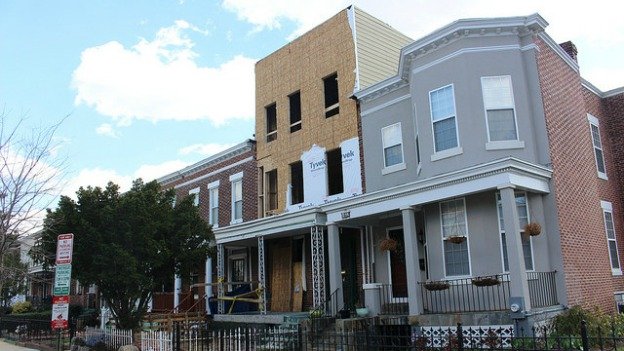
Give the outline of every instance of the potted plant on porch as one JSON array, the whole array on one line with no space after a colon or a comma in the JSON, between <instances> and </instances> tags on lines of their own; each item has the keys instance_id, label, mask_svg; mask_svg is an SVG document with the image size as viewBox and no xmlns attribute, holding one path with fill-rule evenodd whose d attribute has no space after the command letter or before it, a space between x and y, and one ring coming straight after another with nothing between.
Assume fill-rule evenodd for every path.
<instances>
[{"instance_id":1,"label":"potted plant on porch","mask_svg":"<svg viewBox=\"0 0 624 351\"><path fill-rule=\"evenodd\" d=\"M499 285L500 283L498 276L481 276L483 277L478 277L472 278L472 284L476 286L481 287Z\"/></svg>"},{"instance_id":2,"label":"potted plant on porch","mask_svg":"<svg viewBox=\"0 0 624 351\"><path fill-rule=\"evenodd\" d=\"M426 289L430 291L439 291L448 289L451 285L446 281L428 281L424 283L425 290Z\"/></svg>"},{"instance_id":3,"label":"potted plant on porch","mask_svg":"<svg viewBox=\"0 0 624 351\"><path fill-rule=\"evenodd\" d=\"M385 238L379 242L379 246L380 250L385 251L396 251L398 247L398 243L397 240L390 238Z\"/></svg>"},{"instance_id":4,"label":"potted plant on porch","mask_svg":"<svg viewBox=\"0 0 624 351\"><path fill-rule=\"evenodd\" d=\"M541 226L539 223L535 222L530 222L525 225L524 229L524 233L527 235L532 236L536 236L541 234Z\"/></svg>"}]
</instances>

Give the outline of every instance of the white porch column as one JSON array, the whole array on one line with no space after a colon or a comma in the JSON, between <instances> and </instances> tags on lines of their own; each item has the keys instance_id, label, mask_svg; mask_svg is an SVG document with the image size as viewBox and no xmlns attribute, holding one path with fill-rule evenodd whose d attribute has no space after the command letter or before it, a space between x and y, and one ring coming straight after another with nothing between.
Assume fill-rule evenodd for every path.
<instances>
[{"instance_id":1,"label":"white porch column","mask_svg":"<svg viewBox=\"0 0 624 351\"><path fill-rule=\"evenodd\" d=\"M338 310L342 310L344 303L344 299L343 295L342 282L340 250L340 238L338 225L334 223L327 223L328 233L328 249L329 271L330 294L334 294L336 299L335 304Z\"/></svg>"},{"instance_id":2,"label":"white porch column","mask_svg":"<svg viewBox=\"0 0 624 351\"><path fill-rule=\"evenodd\" d=\"M404 245L405 263L407 280L409 311L409 315L418 315L423 313L422 304L419 298L417 277L420 275L419 268L419 253L417 245L417 235L415 221L414 209L410 207L405 208L401 208L403 227Z\"/></svg>"},{"instance_id":3,"label":"white porch column","mask_svg":"<svg viewBox=\"0 0 624 351\"><path fill-rule=\"evenodd\" d=\"M209 303L209 299L212 295L213 291L212 286L212 258L208 256L205 262L205 279L204 277L205 284L205 296L206 294L205 303L205 308L206 312L208 315L212 314L210 308Z\"/></svg>"},{"instance_id":4,"label":"white porch column","mask_svg":"<svg viewBox=\"0 0 624 351\"><path fill-rule=\"evenodd\" d=\"M180 295L182 287L182 281L180 276L176 274L175 276L174 285L174 310L177 314L178 310L178 306L180 303Z\"/></svg>"},{"instance_id":5,"label":"white porch column","mask_svg":"<svg viewBox=\"0 0 624 351\"><path fill-rule=\"evenodd\" d=\"M529 296L529 292L525 266L522 242L520 234L519 219L515 200L514 187L509 185L499 187L501 198L507 251L508 255L510 278L510 292L512 300L516 298L522 298L524 309L527 311L531 309Z\"/></svg>"}]
</instances>

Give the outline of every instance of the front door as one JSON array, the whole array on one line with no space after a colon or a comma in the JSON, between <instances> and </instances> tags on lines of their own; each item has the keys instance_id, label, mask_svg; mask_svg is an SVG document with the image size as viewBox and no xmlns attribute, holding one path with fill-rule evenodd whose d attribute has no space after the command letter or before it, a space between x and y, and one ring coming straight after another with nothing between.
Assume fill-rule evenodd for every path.
<instances>
[{"instance_id":1,"label":"front door","mask_svg":"<svg viewBox=\"0 0 624 351\"><path fill-rule=\"evenodd\" d=\"M407 297L407 280L405 262L403 231L403 229L401 228L388 229L388 238L393 239L398 243L396 250L389 251L390 261L390 266L392 290L392 295L394 298L401 297Z\"/></svg>"},{"instance_id":2,"label":"front door","mask_svg":"<svg viewBox=\"0 0 624 351\"><path fill-rule=\"evenodd\" d=\"M341 266L344 306L350 309L354 309L359 300L357 281L357 258L358 246L357 246L359 235L359 230L350 228L341 228L340 239Z\"/></svg>"}]
</instances>

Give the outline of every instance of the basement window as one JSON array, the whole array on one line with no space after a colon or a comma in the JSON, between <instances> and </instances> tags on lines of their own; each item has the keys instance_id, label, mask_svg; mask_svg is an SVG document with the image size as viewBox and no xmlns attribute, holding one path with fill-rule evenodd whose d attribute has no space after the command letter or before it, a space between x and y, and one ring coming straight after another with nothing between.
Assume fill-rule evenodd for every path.
<instances>
[{"instance_id":1,"label":"basement window","mask_svg":"<svg viewBox=\"0 0 624 351\"><path fill-rule=\"evenodd\" d=\"M276 104L274 103L264 108L266 111L266 141L269 142L273 141L277 139L277 123Z\"/></svg>"},{"instance_id":2,"label":"basement window","mask_svg":"<svg viewBox=\"0 0 624 351\"><path fill-rule=\"evenodd\" d=\"M343 185L343 181L342 158L341 149L339 148L337 149L330 150L326 152L327 165L328 187L328 195L332 195L339 194L344 192Z\"/></svg>"},{"instance_id":3,"label":"basement window","mask_svg":"<svg viewBox=\"0 0 624 351\"><path fill-rule=\"evenodd\" d=\"M301 100L300 91L298 91L290 95L289 94L290 120L290 132L292 133L301 129Z\"/></svg>"},{"instance_id":4,"label":"basement window","mask_svg":"<svg viewBox=\"0 0 624 351\"><path fill-rule=\"evenodd\" d=\"M339 113L339 101L338 82L337 73L335 73L323 79L324 83L325 112L325 117L328 118L333 116Z\"/></svg>"},{"instance_id":5,"label":"basement window","mask_svg":"<svg viewBox=\"0 0 624 351\"><path fill-rule=\"evenodd\" d=\"M304 203L303 178L302 162L298 161L290 165L291 175L291 204L295 204Z\"/></svg>"}]
</instances>

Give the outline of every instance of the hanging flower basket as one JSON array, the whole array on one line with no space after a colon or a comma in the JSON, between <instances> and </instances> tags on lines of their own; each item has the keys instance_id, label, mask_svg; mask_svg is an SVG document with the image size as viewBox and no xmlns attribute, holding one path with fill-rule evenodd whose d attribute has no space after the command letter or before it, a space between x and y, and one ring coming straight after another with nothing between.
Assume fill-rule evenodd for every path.
<instances>
[{"instance_id":1,"label":"hanging flower basket","mask_svg":"<svg viewBox=\"0 0 624 351\"><path fill-rule=\"evenodd\" d=\"M532 222L525 225L524 230L525 234L529 235L530 236L536 236L541 234L541 226L539 223L535 222Z\"/></svg>"},{"instance_id":2,"label":"hanging flower basket","mask_svg":"<svg viewBox=\"0 0 624 351\"><path fill-rule=\"evenodd\" d=\"M386 239L381 240L379 244L379 248L383 251L396 251L398 246L398 242L395 240L390 238L386 238Z\"/></svg>"},{"instance_id":3,"label":"hanging flower basket","mask_svg":"<svg viewBox=\"0 0 624 351\"><path fill-rule=\"evenodd\" d=\"M466 237L464 236L450 236L445 239L451 243L458 244L459 244L463 243L466 239Z\"/></svg>"},{"instance_id":4,"label":"hanging flower basket","mask_svg":"<svg viewBox=\"0 0 624 351\"><path fill-rule=\"evenodd\" d=\"M449 288L449 283L444 281L433 281L431 282L426 282L424 285L425 289L429 290L430 291L438 291L445 290Z\"/></svg>"},{"instance_id":5,"label":"hanging flower basket","mask_svg":"<svg viewBox=\"0 0 624 351\"><path fill-rule=\"evenodd\" d=\"M479 287L491 286L498 285L500 284L500 280L495 276L487 276L483 277L477 277L472 279L472 284Z\"/></svg>"}]
</instances>

